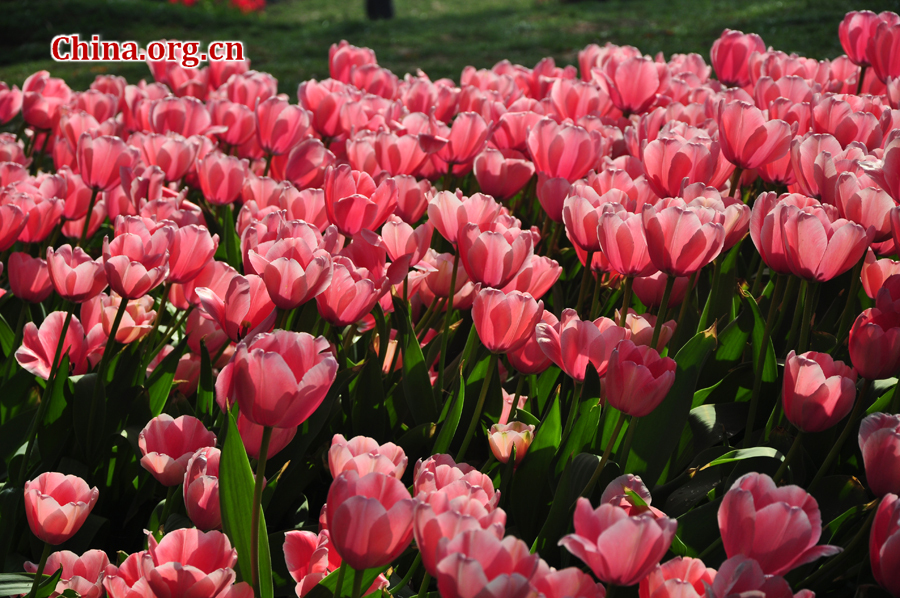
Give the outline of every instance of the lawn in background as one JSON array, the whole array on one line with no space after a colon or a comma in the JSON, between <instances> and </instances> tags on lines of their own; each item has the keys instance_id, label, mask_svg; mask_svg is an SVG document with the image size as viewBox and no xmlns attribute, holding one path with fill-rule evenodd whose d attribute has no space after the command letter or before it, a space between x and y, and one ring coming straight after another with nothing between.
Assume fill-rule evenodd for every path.
<instances>
[{"instance_id":1,"label":"lawn in background","mask_svg":"<svg viewBox=\"0 0 900 598\"><path fill-rule=\"evenodd\" d=\"M327 53L330 44L342 39L375 49L380 63L400 76L421 67L431 78L450 77L457 81L464 65L488 68L503 58L532 67L541 57L553 56L559 65L577 63L577 51L589 43L634 44L647 54L700 52L707 60L710 46L725 27L755 32L774 48L816 58L831 58L842 53L837 34L838 23L847 11L866 9L877 11L899 8L897 0L877 0L862 4L841 0L618 0L566 3L550 0L395 0L396 18L390 21L368 22L364 15L364 0L282 0L271 2L265 13L246 15L222 7L173 5L161 0L12 0L0 4L0 81L20 85L30 73L43 68L65 79L73 89L85 89L98 73L123 74L131 83L150 76L146 65L138 63L56 63L49 58L49 43L54 35L79 33L83 39L96 32L108 40L135 40L142 43L161 38L188 40L243 40L253 68L272 73L279 81L279 90L294 97L298 83L306 79L328 77Z\"/></svg>"}]
</instances>

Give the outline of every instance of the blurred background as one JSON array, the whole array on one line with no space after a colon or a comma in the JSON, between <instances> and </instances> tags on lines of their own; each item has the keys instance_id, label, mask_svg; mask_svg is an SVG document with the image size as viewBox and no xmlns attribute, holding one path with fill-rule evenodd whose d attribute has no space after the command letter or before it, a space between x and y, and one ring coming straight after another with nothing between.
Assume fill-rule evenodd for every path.
<instances>
[{"instance_id":1,"label":"blurred background","mask_svg":"<svg viewBox=\"0 0 900 598\"><path fill-rule=\"evenodd\" d=\"M768 46L818 59L831 58L842 54L836 28L847 10L898 10L898 0L869 0L863 4L845 0L620 0L568 2L554 0L393 0L393 19L368 20L365 0L268 0L262 10L249 10L262 0L239 0L249 11L244 13L227 0L194 0L190 6L165 0L6 0L0 3L0 81L20 85L28 75L42 68L63 79L74 89L85 89L98 73L116 73L133 82L151 75L142 63L56 63L49 58L49 44L54 35L77 33L84 39L97 32L106 40L136 40L142 44L157 39L242 40L254 69L270 72L279 80L279 91L295 96L298 83L309 78L328 78L328 46L343 39L375 50L379 63L399 76L420 68L432 78L449 77L457 81L465 65L488 68L504 58L530 67L543 57L552 56L558 65L577 64L577 52L589 43L631 44L650 55L696 52L708 59L709 47L725 27L761 34Z\"/></svg>"}]
</instances>

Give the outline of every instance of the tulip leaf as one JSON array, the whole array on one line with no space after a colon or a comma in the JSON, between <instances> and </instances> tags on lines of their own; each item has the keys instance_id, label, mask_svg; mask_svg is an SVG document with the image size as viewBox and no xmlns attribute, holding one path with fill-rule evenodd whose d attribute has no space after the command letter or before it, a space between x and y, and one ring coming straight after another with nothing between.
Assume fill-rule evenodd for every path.
<instances>
[{"instance_id":1,"label":"tulip leaf","mask_svg":"<svg viewBox=\"0 0 900 598\"><path fill-rule=\"evenodd\" d=\"M30 591L33 581L32 577L24 574L14 573L2 573L0 576L0 596L14 596L26 594Z\"/></svg>"},{"instance_id":2,"label":"tulip leaf","mask_svg":"<svg viewBox=\"0 0 900 598\"><path fill-rule=\"evenodd\" d=\"M742 290L741 297L744 304L753 314L754 324L752 335L752 352L754 372L758 371L758 365L759 355L765 335L765 321L756 302L750 294ZM770 337L766 346L765 362L762 371L762 387L760 393L760 397L770 396L777 397L776 385L778 377L778 367L774 348ZM768 412L773 405L762 405L760 412Z\"/></svg>"},{"instance_id":3,"label":"tulip leaf","mask_svg":"<svg viewBox=\"0 0 900 598\"><path fill-rule=\"evenodd\" d=\"M242 578L248 582L251 578L251 515L253 506L254 478L244 445L239 434L233 413L229 411L226 418L227 429L221 453L219 475L219 492L223 529L231 540L238 553L238 569ZM260 594L261 598L272 598L274 593L268 538L264 515L260 512L259 527L259 550Z\"/></svg>"},{"instance_id":4,"label":"tulip leaf","mask_svg":"<svg viewBox=\"0 0 900 598\"><path fill-rule=\"evenodd\" d=\"M9 357L13 350L13 345L15 341L15 336L14 332L8 323L2 315L0 315L0 347L2 349L4 356Z\"/></svg>"},{"instance_id":5,"label":"tulip leaf","mask_svg":"<svg viewBox=\"0 0 900 598\"><path fill-rule=\"evenodd\" d=\"M700 329L704 329L713 322L717 321L731 313L733 296L735 287L737 261L742 242L738 241L726 254L718 256L714 271L713 284L702 313L699 324Z\"/></svg>"},{"instance_id":6,"label":"tulip leaf","mask_svg":"<svg viewBox=\"0 0 900 598\"><path fill-rule=\"evenodd\" d=\"M48 426L61 417L67 405L64 392L69 373L69 356L67 352L63 357L58 367L57 374L54 379L51 391L49 403L44 414L43 425Z\"/></svg>"},{"instance_id":7,"label":"tulip leaf","mask_svg":"<svg viewBox=\"0 0 900 598\"><path fill-rule=\"evenodd\" d=\"M339 569L334 570L318 583L309 593L305 595L305 598L351 598L352 590L357 573L362 575L362 581L361 585L363 595L368 590L381 574L389 568L389 565L383 567L369 569L359 572L350 567L346 567L341 589L339 595L334 594L337 587L337 582Z\"/></svg>"},{"instance_id":8,"label":"tulip leaf","mask_svg":"<svg viewBox=\"0 0 900 598\"><path fill-rule=\"evenodd\" d=\"M709 329L699 333L686 343L674 358L677 365L674 383L666 397L654 411L642 418L640 424L636 430L631 450L624 470L641 476L644 482L651 487L665 481L665 474L669 461L678 446L691 409L698 376L709 355L716 346L716 331L714 326Z\"/></svg>"},{"instance_id":9,"label":"tulip leaf","mask_svg":"<svg viewBox=\"0 0 900 598\"><path fill-rule=\"evenodd\" d=\"M379 439L384 436L386 425L386 417L384 409L385 398L381 365L377 355L370 350L368 358L363 367L354 389L354 399L350 405L352 428L355 434L367 436Z\"/></svg>"},{"instance_id":10,"label":"tulip leaf","mask_svg":"<svg viewBox=\"0 0 900 598\"><path fill-rule=\"evenodd\" d=\"M784 461L784 455L774 447L754 447L746 449L740 449L731 451L712 461L711 461L699 469L701 470L719 465L731 463L753 458L764 457L769 457L777 459L780 461Z\"/></svg>"},{"instance_id":11,"label":"tulip leaf","mask_svg":"<svg viewBox=\"0 0 900 598\"><path fill-rule=\"evenodd\" d=\"M215 402L214 395L214 380L212 370L211 358L204 342L201 339L200 373L196 400L199 413L203 415L213 415Z\"/></svg>"},{"instance_id":12,"label":"tulip leaf","mask_svg":"<svg viewBox=\"0 0 900 598\"><path fill-rule=\"evenodd\" d=\"M146 386L149 396L151 413L154 418L162 413L171 390L178 364L187 346L186 337L157 365L147 381Z\"/></svg>"},{"instance_id":13,"label":"tulip leaf","mask_svg":"<svg viewBox=\"0 0 900 598\"><path fill-rule=\"evenodd\" d=\"M229 205L224 205L219 207L219 212L222 222L222 232L226 258L227 262L239 272L242 272L242 261L239 248L239 240L235 228L234 215Z\"/></svg>"},{"instance_id":14,"label":"tulip leaf","mask_svg":"<svg viewBox=\"0 0 900 598\"><path fill-rule=\"evenodd\" d=\"M461 372L455 384L456 390L448 401L449 409L441 425L440 431L433 447L432 454L436 454L447 453L457 430L460 421L465 400L465 391L466 385ZM464 368L465 364L460 364L460 371Z\"/></svg>"},{"instance_id":15,"label":"tulip leaf","mask_svg":"<svg viewBox=\"0 0 900 598\"><path fill-rule=\"evenodd\" d=\"M749 405L745 402L726 403L702 405L694 408L690 411L688 420L693 436L694 451L698 451L707 448L739 433L745 426Z\"/></svg>"},{"instance_id":16,"label":"tulip leaf","mask_svg":"<svg viewBox=\"0 0 900 598\"><path fill-rule=\"evenodd\" d=\"M718 511L722 500L721 497L695 508L678 518L678 524L677 535L685 548L687 556L696 557L708 547L721 539L717 518ZM708 562L714 562L714 559L703 558Z\"/></svg>"},{"instance_id":17,"label":"tulip leaf","mask_svg":"<svg viewBox=\"0 0 900 598\"><path fill-rule=\"evenodd\" d=\"M710 361L704 368L700 376L699 387L704 388L714 385L742 362L747 343L754 326L754 319L751 310L742 310L738 317L731 321L718 335L718 345Z\"/></svg>"},{"instance_id":18,"label":"tulip leaf","mask_svg":"<svg viewBox=\"0 0 900 598\"><path fill-rule=\"evenodd\" d=\"M433 390L426 363L407 310L401 299L394 297L394 316L398 334L398 339L402 352L403 363L402 370L402 386L404 396L413 418L415 425L437 421L438 415L434 400Z\"/></svg>"},{"instance_id":19,"label":"tulip leaf","mask_svg":"<svg viewBox=\"0 0 900 598\"><path fill-rule=\"evenodd\" d=\"M62 566L60 566L52 576L42 575L43 579L40 583L35 594L35 598L49 598L54 592L63 572Z\"/></svg>"},{"instance_id":20,"label":"tulip leaf","mask_svg":"<svg viewBox=\"0 0 900 598\"><path fill-rule=\"evenodd\" d=\"M823 477L814 489L813 497L817 500L822 520L829 521L851 508L864 504L869 501L866 489L857 478L847 475L833 475Z\"/></svg>"},{"instance_id":21,"label":"tulip leaf","mask_svg":"<svg viewBox=\"0 0 900 598\"><path fill-rule=\"evenodd\" d=\"M558 485L550 477L552 463L561 441L562 425L560 410L560 398L558 392L554 397L546 415L537 430L528 452L523 459L510 487L510 492L512 499L509 503L523 536L527 538L536 537L538 531L537 526L543 519L543 513L548 503L552 500L553 490Z\"/></svg>"}]
</instances>

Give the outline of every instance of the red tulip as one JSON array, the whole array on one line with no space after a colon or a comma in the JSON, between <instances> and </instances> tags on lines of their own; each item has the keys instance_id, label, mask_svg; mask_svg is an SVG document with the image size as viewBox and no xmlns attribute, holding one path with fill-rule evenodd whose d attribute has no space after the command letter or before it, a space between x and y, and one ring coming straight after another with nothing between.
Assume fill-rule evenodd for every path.
<instances>
[{"instance_id":1,"label":"red tulip","mask_svg":"<svg viewBox=\"0 0 900 598\"><path fill-rule=\"evenodd\" d=\"M605 375L611 353L619 341L630 337L630 331L617 326L613 321L607 318L599 318L593 322L580 320L573 309L565 309L558 324L554 326L541 322L537 324L536 330L537 342L549 359L577 382L583 382L588 363L592 364L601 377Z\"/></svg>"},{"instance_id":2,"label":"red tulip","mask_svg":"<svg viewBox=\"0 0 900 598\"><path fill-rule=\"evenodd\" d=\"M700 270L718 256L722 249L724 241L724 227L718 222L703 222L695 211L688 208L675 205L657 210L653 206L645 205L642 214L642 220L647 242L647 250L653 264L661 271L671 276L688 276Z\"/></svg>"},{"instance_id":3,"label":"red tulip","mask_svg":"<svg viewBox=\"0 0 900 598\"><path fill-rule=\"evenodd\" d=\"M751 81L749 71L749 58L754 51L761 53L765 51L765 46L761 37L755 34L744 34L739 31L725 29L719 38L713 43L711 51L711 62L719 80L727 85L741 87L749 85Z\"/></svg>"},{"instance_id":4,"label":"red tulip","mask_svg":"<svg viewBox=\"0 0 900 598\"><path fill-rule=\"evenodd\" d=\"M869 543L869 551L872 572L877 582L893 596L900 595L900 546L900 503L897 495L892 493L885 495L878 506L870 534Z\"/></svg>"},{"instance_id":5,"label":"red tulip","mask_svg":"<svg viewBox=\"0 0 900 598\"><path fill-rule=\"evenodd\" d=\"M402 448L390 442L380 445L374 439L362 436L356 436L348 441L342 434L335 434L328 452L328 462L331 473L334 479L345 471L352 470L363 476L374 471L400 479L406 469L408 459Z\"/></svg>"},{"instance_id":6,"label":"red tulip","mask_svg":"<svg viewBox=\"0 0 900 598\"><path fill-rule=\"evenodd\" d=\"M698 558L683 557L679 556L656 567L639 584L639 598L700 598L706 595L705 586L712 586L716 573L715 569L709 568Z\"/></svg>"},{"instance_id":7,"label":"red tulip","mask_svg":"<svg viewBox=\"0 0 900 598\"><path fill-rule=\"evenodd\" d=\"M183 485L183 495L185 507L188 516L198 529L206 531L220 528L222 523L220 509L218 475L221 453L219 449L212 447L206 447L196 451L187 462Z\"/></svg>"},{"instance_id":8,"label":"red tulip","mask_svg":"<svg viewBox=\"0 0 900 598\"><path fill-rule=\"evenodd\" d=\"M53 363L57 350L65 320L67 316L66 312L56 311L46 317L39 328L31 321L24 326L22 344L16 349L15 357L20 366L29 372L47 381L53 367L59 365L59 361ZM85 333L79 320L73 315L69 324L60 353L60 362L64 355L68 354L70 367L75 374L82 374L86 368L85 353Z\"/></svg>"},{"instance_id":9,"label":"red tulip","mask_svg":"<svg viewBox=\"0 0 900 598\"><path fill-rule=\"evenodd\" d=\"M48 297L53 290L46 261L40 258L33 258L22 252L14 252L9 257L7 264L10 289L15 295L24 301L32 303L40 303Z\"/></svg>"},{"instance_id":10,"label":"red tulip","mask_svg":"<svg viewBox=\"0 0 900 598\"><path fill-rule=\"evenodd\" d=\"M868 484L873 493L877 496L883 496L900 491L900 416L882 413L873 413L861 421L858 440L863 459Z\"/></svg>"},{"instance_id":11,"label":"red tulip","mask_svg":"<svg viewBox=\"0 0 900 598\"><path fill-rule=\"evenodd\" d=\"M785 372L783 386L783 403L785 415L790 422L803 432L819 432L834 426L846 416L852 408L856 397L856 371L842 362L833 360L828 354L810 351L799 356L792 350L785 359Z\"/></svg>"},{"instance_id":12,"label":"red tulip","mask_svg":"<svg viewBox=\"0 0 900 598\"><path fill-rule=\"evenodd\" d=\"M412 538L413 512L416 504L403 484L394 477L375 472L360 477L353 469L341 474L333 481L329 490L326 505L328 528L335 548L348 565L359 571L386 565L394 560L406 549Z\"/></svg>"},{"instance_id":13,"label":"red tulip","mask_svg":"<svg viewBox=\"0 0 900 598\"><path fill-rule=\"evenodd\" d=\"M788 266L794 274L803 278L821 282L829 280L847 271L862 258L867 248L869 240L866 230L858 224L841 219L831 220L824 209L816 207L801 209L794 206L788 206L780 213L785 257Z\"/></svg>"},{"instance_id":14,"label":"red tulip","mask_svg":"<svg viewBox=\"0 0 900 598\"><path fill-rule=\"evenodd\" d=\"M539 555L530 553L526 544L521 540L512 536L499 540L490 530L472 529L438 543L437 581L440 594L445 598L525 598L535 592L529 582L537 570Z\"/></svg>"},{"instance_id":15,"label":"red tulip","mask_svg":"<svg viewBox=\"0 0 900 598\"><path fill-rule=\"evenodd\" d=\"M264 281L261 277L251 274L246 276L234 275L231 279L223 296L219 296L213 289L205 287L194 289L208 316L221 327L232 341L237 342L245 337L252 336L258 332L266 332L274 326L275 307L266 290Z\"/></svg>"},{"instance_id":16,"label":"red tulip","mask_svg":"<svg viewBox=\"0 0 900 598\"><path fill-rule=\"evenodd\" d=\"M52 553L47 560L42 573L49 576L53 575L62 567L62 574L54 589L52 596L61 596L66 591L75 592L83 598L100 598L104 595L102 584L105 578L116 573L117 567L111 564L105 552L95 549L86 551L80 557L71 551L63 550ZM37 573L38 565L27 561L24 565L25 571L29 573Z\"/></svg>"},{"instance_id":17,"label":"red tulip","mask_svg":"<svg viewBox=\"0 0 900 598\"><path fill-rule=\"evenodd\" d=\"M742 555L737 555L725 561L720 567L711 585L707 587L706 598L728 598L737 595L756 595L768 598L795 598L790 585L782 576L765 574L758 562ZM797 593L796 598L811 598L811 594L807 589Z\"/></svg>"},{"instance_id":18,"label":"red tulip","mask_svg":"<svg viewBox=\"0 0 900 598\"><path fill-rule=\"evenodd\" d=\"M138 444L142 454L141 465L147 470L163 485L168 487L180 485L184 480L186 469L191 458L198 449L214 446L216 438L198 419L186 415L174 418L167 414L162 414L150 420L139 435Z\"/></svg>"},{"instance_id":19,"label":"red tulip","mask_svg":"<svg viewBox=\"0 0 900 598\"><path fill-rule=\"evenodd\" d=\"M722 152L728 161L745 170L754 169L780 158L789 151L792 138L790 125L783 120L768 120L760 110L751 104L740 101L720 102L716 116Z\"/></svg>"},{"instance_id":20,"label":"red tulip","mask_svg":"<svg viewBox=\"0 0 900 598\"><path fill-rule=\"evenodd\" d=\"M564 536L559 544L587 564L597 578L606 583L625 586L634 585L655 567L669 548L677 528L677 522L668 518L656 518L647 514L630 517L624 509L610 504L604 504L594 510L587 498L578 498L574 516L574 533Z\"/></svg>"},{"instance_id":21,"label":"red tulip","mask_svg":"<svg viewBox=\"0 0 900 598\"><path fill-rule=\"evenodd\" d=\"M535 165L515 150L498 150L487 148L474 159L474 174L482 192L502 200L510 198L523 189L535 173Z\"/></svg>"},{"instance_id":22,"label":"red tulip","mask_svg":"<svg viewBox=\"0 0 900 598\"><path fill-rule=\"evenodd\" d=\"M719 508L718 520L726 554L730 557L742 555L757 561L765 574L780 575L802 565L841 552L839 547L826 545L816 546L821 534L821 515L816 500L799 486L777 487L771 477L754 472L745 475L738 479L726 494Z\"/></svg>"},{"instance_id":23,"label":"red tulip","mask_svg":"<svg viewBox=\"0 0 900 598\"><path fill-rule=\"evenodd\" d=\"M27 521L33 533L41 540L52 545L59 545L73 536L81 527L96 503L99 493L96 487L90 488L85 481L76 476L51 472L47 472L24 484L24 498Z\"/></svg>"},{"instance_id":24,"label":"red tulip","mask_svg":"<svg viewBox=\"0 0 900 598\"><path fill-rule=\"evenodd\" d=\"M676 366L675 361L668 357L660 357L656 350L647 346L637 345L627 339L619 342L610 354L606 372L604 397L610 405L626 414L636 417L644 417L654 410L663 400L674 382Z\"/></svg>"}]
</instances>

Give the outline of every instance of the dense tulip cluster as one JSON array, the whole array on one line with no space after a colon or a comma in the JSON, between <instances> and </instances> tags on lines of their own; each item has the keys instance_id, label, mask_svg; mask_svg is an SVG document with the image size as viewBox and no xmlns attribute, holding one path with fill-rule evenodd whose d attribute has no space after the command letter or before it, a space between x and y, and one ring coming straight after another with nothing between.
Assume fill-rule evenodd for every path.
<instances>
[{"instance_id":1,"label":"dense tulip cluster","mask_svg":"<svg viewBox=\"0 0 900 598\"><path fill-rule=\"evenodd\" d=\"M24 524L46 546L39 562L9 584L32 583L32 595L149 598L306 596L322 585L337 598L436 591L445 598L599 598L631 585L642 597L811 596L813 591L847 591L861 578L900 597L900 261L900 70L900 16L850 12L838 28L846 56L821 61L767 49L761 37L727 29L712 46L709 66L699 54L647 57L634 47L590 45L578 53L578 69L545 59L532 68L503 61L488 69L465 68L458 84L419 73L401 78L378 64L374 51L340 42L329 53L331 78L300 83L295 104L273 77L239 60L192 69L151 61L152 83L102 74L83 92L41 70L16 88L0 83L0 121L19 133L0 133L0 388L5 485L0 493L0 562L24 562L34 551Z\"/></svg>"}]
</instances>

